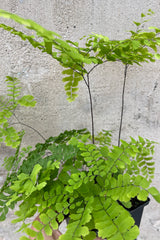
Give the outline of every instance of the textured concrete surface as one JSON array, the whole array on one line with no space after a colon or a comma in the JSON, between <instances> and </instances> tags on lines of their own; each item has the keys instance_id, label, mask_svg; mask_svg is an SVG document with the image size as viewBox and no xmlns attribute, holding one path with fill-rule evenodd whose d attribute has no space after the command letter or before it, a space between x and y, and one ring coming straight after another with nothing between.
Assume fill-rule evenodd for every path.
<instances>
[{"instance_id":1,"label":"textured concrete surface","mask_svg":"<svg viewBox=\"0 0 160 240\"><path fill-rule=\"evenodd\" d=\"M79 98L73 103L67 103L65 94L61 80L61 67L52 59L48 56L33 48L26 42L22 42L18 37L14 37L0 29L0 73L1 83L0 94L4 93L4 81L6 75L11 75L21 79L24 93L33 94L37 101L37 106L32 110L24 111L18 110L17 114L20 120L34 127L42 133L46 138L51 135L55 135L66 129L81 128L86 127L90 129L90 123L89 106L87 96L87 92L83 83L80 84ZM159 27L160 17L159 13L160 7L159 1L155 0L106 0L40 0L0 0L0 8L18 14L22 17L32 19L47 28L57 32L67 39L77 40L84 35L87 35L93 32L103 34L112 39L120 39L128 36L128 32L133 26L132 22L139 19L141 12L145 12L150 8L155 11L155 15L152 19L149 24ZM134 66L130 67L128 72L125 97L126 101L122 134L122 138L128 139L130 135L136 137L139 135L160 142L160 62L145 64L141 67ZM102 129L113 130L114 142L117 143L118 131L120 117L121 97L124 67L119 63L113 64L106 64L98 67L92 75L92 88L94 104L95 120L95 126L97 132ZM141 233L139 239L144 240L160 240L160 207L153 199L150 204L144 209L144 215L141 226ZM5 222L0 223L0 239L11 240L19 239L19 233L14 233L18 226L10 224L10 219L14 217L11 212ZM160 153L159 146L157 146L155 155L156 163L156 173L154 183L160 189L159 185L160 181L160 161L159 157ZM38 141L43 141L37 134L30 130L26 129L28 133L23 144L34 144ZM4 155L11 153L3 146L0 153L0 160L2 163ZM5 176L2 166L0 169L0 183L2 183ZM20 29L17 24L0 18L0 22L8 23Z\"/></svg>"}]
</instances>

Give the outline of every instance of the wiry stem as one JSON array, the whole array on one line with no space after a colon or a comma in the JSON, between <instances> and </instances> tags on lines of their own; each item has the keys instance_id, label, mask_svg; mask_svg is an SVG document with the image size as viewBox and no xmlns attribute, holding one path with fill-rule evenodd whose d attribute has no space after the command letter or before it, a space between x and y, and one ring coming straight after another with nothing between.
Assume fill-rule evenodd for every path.
<instances>
[{"instance_id":1,"label":"wiry stem","mask_svg":"<svg viewBox=\"0 0 160 240\"><path fill-rule=\"evenodd\" d=\"M91 91L90 84L89 73L87 73L87 79L85 79L84 75L83 77L84 81L88 89L89 97L90 107L91 121L91 128L92 138L92 142L94 145L95 141L94 137L95 139L94 134L94 119L93 108L93 104Z\"/></svg>"},{"instance_id":2,"label":"wiry stem","mask_svg":"<svg viewBox=\"0 0 160 240\"><path fill-rule=\"evenodd\" d=\"M21 122L16 122L18 123L13 123L9 125L14 125L18 124L24 126L25 126L31 129L35 132L45 141L46 140L40 132L34 128L26 124Z\"/></svg>"},{"instance_id":3,"label":"wiry stem","mask_svg":"<svg viewBox=\"0 0 160 240\"><path fill-rule=\"evenodd\" d=\"M120 146L121 133L122 129L123 120L124 108L124 100L125 102L124 98L125 90L126 82L127 74L128 66L126 63L124 71L124 79L123 86L122 95L122 99L121 114L120 122L119 131L118 142L118 146Z\"/></svg>"},{"instance_id":4,"label":"wiry stem","mask_svg":"<svg viewBox=\"0 0 160 240\"><path fill-rule=\"evenodd\" d=\"M17 124L28 127L29 128L36 132L44 141L46 140L44 136L37 130L29 125L24 123L20 121L14 112L13 113L14 117L16 118L18 122L17 123L13 123L9 125L16 125Z\"/></svg>"}]
</instances>

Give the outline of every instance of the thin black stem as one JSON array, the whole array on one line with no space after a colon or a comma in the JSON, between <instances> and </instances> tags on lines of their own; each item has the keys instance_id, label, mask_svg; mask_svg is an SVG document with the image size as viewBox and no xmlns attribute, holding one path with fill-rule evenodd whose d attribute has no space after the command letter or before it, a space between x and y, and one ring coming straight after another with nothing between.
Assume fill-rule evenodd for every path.
<instances>
[{"instance_id":1,"label":"thin black stem","mask_svg":"<svg viewBox=\"0 0 160 240\"><path fill-rule=\"evenodd\" d=\"M17 124L28 127L29 128L36 132L45 142L46 139L44 137L39 131L32 127L26 124L19 121L17 123L13 123L9 125L16 125Z\"/></svg>"},{"instance_id":2,"label":"thin black stem","mask_svg":"<svg viewBox=\"0 0 160 240\"><path fill-rule=\"evenodd\" d=\"M46 140L44 136L37 130L29 125L24 123L20 121L14 112L13 113L14 117L16 118L18 122L17 123L13 123L9 125L16 125L17 124L28 127L29 128L36 132L44 141Z\"/></svg>"},{"instance_id":3,"label":"thin black stem","mask_svg":"<svg viewBox=\"0 0 160 240\"><path fill-rule=\"evenodd\" d=\"M91 125L92 139L92 143L94 144L95 143L94 134L94 119L93 108L93 104L91 91L90 84L89 74L87 74L87 85L86 83L88 90L89 96L90 106L91 120Z\"/></svg>"},{"instance_id":4,"label":"thin black stem","mask_svg":"<svg viewBox=\"0 0 160 240\"><path fill-rule=\"evenodd\" d=\"M121 114L120 122L119 131L118 142L118 146L120 146L120 142L122 129L123 119L124 110L124 106L125 98L124 100L125 90L127 75L128 65L127 64L125 65L124 74L123 88L122 93L122 99Z\"/></svg>"},{"instance_id":5,"label":"thin black stem","mask_svg":"<svg viewBox=\"0 0 160 240\"><path fill-rule=\"evenodd\" d=\"M84 81L88 89L88 83L83 74L82 76Z\"/></svg>"},{"instance_id":6,"label":"thin black stem","mask_svg":"<svg viewBox=\"0 0 160 240\"><path fill-rule=\"evenodd\" d=\"M107 62L108 62L108 60L104 60L103 63L98 63L91 68L88 72L89 75L97 66L98 66ZM104 56L103 58L100 60L103 60Z\"/></svg>"}]
</instances>

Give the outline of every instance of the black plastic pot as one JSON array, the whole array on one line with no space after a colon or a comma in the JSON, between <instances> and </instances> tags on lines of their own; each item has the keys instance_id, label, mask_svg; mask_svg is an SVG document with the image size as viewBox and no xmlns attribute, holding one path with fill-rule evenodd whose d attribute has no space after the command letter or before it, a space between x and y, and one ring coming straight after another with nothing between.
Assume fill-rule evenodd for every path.
<instances>
[{"instance_id":1,"label":"black plastic pot","mask_svg":"<svg viewBox=\"0 0 160 240\"><path fill-rule=\"evenodd\" d=\"M129 211L131 215L134 219L135 221L135 223L139 228L141 220L143 212L144 207L149 204L150 198L149 200L149 197L147 201L142 203L140 201L141 204L137 207L135 209L129 210Z\"/></svg>"},{"instance_id":2,"label":"black plastic pot","mask_svg":"<svg viewBox=\"0 0 160 240\"><path fill-rule=\"evenodd\" d=\"M149 204L150 199L148 198L146 202L138 202L141 204L134 209L129 210L129 211L131 215L134 219L135 221L135 223L139 228L141 220L143 212L144 207Z\"/></svg>"}]
</instances>

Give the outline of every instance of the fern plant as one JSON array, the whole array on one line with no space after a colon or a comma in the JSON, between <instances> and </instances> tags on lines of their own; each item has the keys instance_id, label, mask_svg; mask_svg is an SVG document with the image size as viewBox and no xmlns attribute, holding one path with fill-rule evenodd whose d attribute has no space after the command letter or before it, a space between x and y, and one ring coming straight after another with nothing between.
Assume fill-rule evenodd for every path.
<instances>
[{"instance_id":1,"label":"fern plant","mask_svg":"<svg viewBox=\"0 0 160 240\"><path fill-rule=\"evenodd\" d=\"M154 166L152 158L154 150L154 142L140 138L137 142L133 137L129 143L122 141L121 147L103 145L104 139L100 139L95 145L92 144L90 134L85 129L79 130L66 131L58 137L51 137L42 144L37 144L35 150L29 152L17 172L13 177L9 186L5 188L5 192L1 193L1 201L4 209L12 208L20 201L19 210L15 212L17 219L13 220L13 223L22 222L21 231L36 239L43 239L42 229L44 230L47 236L52 236L53 229L58 229L59 224L68 217L70 218L66 233L61 235L59 239L94 239L96 236L94 229L98 229L98 236L103 238L122 240L135 239L139 233L139 231L128 211L121 206L117 201L127 203L134 197L141 201L146 201L149 194L153 196L157 202L160 202L160 194L156 188L150 186L154 173ZM26 220L38 212L41 222L36 220L32 223L35 230L31 229ZM19 239L24 240L30 239L24 236ZM1 217L4 217L5 211Z\"/></svg>"},{"instance_id":2,"label":"fern plant","mask_svg":"<svg viewBox=\"0 0 160 240\"><path fill-rule=\"evenodd\" d=\"M9 208L14 208L17 203L19 204L19 210L15 212L17 218L13 221L14 223L21 222L22 224L19 230L28 235L20 238L22 240L32 239L43 240L45 235L52 236L53 232L58 229L59 225L64 219L69 218L66 232L58 238L61 240L81 240L79 239L91 240L96 238L96 234L95 230L98 231L98 236L110 240L133 240L139 235L139 230L130 214L123 206L131 206L132 199L136 198L140 201L146 201L150 193L157 202L160 202L160 193L156 188L151 186L152 180L154 176L154 165L153 156L155 143L141 137L137 140L131 138L130 142L120 141L123 115L123 104L122 105L121 117L118 146L111 145L111 133L106 131L101 132L95 136L92 94L90 86L90 75L95 68L102 64L119 61L124 65L124 82L123 91L125 87L126 78L128 67L133 64L141 65L144 62L154 62L156 58L159 59L160 55L157 50L160 44L159 28L154 27L144 30L142 25L147 21L147 16L154 14L150 9L147 14L141 14L141 22L134 22L136 27L136 31L130 31L130 38L122 40L110 40L105 36L97 34L93 34L86 37L85 47L80 47L79 43L68 40L64 40L57 33L47 30L31 20L27 20L14 14L9 13L0 9L0 16L12 19L30 29L35 31L37 36L42 38L38 42L35 36L27 35L22 32L4 24L0 24L0 27L14 35L19 36L23 41L28 40L31 45L48 54L62 65L64 69L62 73L64 76L62 80L65 84L65 89L68 101L74 101L77 96L79 82L83 80L88 90L90 104L91 120L91 133L85 129L66 131L57 137L52 137L46 140L43 144L38 143L33 151L29 148L18 150L18 163L5 182L1 190L0 197L0 210L1 214L0 221L5 219ZM34 217L35 213L39 215L39 220L35 219L32 223L28 223L28 218ZM12 160L12 156L7 162L6 166L10 166ZM124 90L121 98L124 104ZM17 89L14 94L14 97L19 93ZM15 98L11 102L15 106ZM17 103L21 104L21 99Z\"/></svg>"},{"instance_id":3,"label":"fern plant","mask_svg":"<svg viewBox=\"0 0 160 240\"><path fill-rule=\"evenodd\" d=\"M141 20L137 22L133 22L137 29L129 31L131 37L123 40L111 40L107 37L99 34L92 34L84 38L86 39L85 46L80 48L80 43L62 39L60 35L52 31L47 30L35 22L5 11L6 10L0 10L0 16L11 19L31 30L31 35L27 35L22 32L4 24L0 24L0 27L14 35L19 36L24 41L28 40L31 45L50 55L51 57L55 59L62 65L64 69L61 73L65 76L61 79L65 84L65 89L68 101L70 102L75 100L78 95L78 86L80 81L84 81L85 84L88 90L91 116L91 123L92 141L94 144L94 125L93 106L92 95L90 85L90 74L100 65L109 62L114 62L118 61L122 63L124 67L135 64L140 65L145 62L153 62L157 59L160 59L160 55L157 51L160 44L160 36L159 38L160 29L156 27L150 27L147 29L143 28L144 23L148 20L148 16L153 14L153 10L148 10L147 14L141 14ZM33 36L33 31L35 31L35 36ZM41 40L37 41L37 36ZM127 67L125 74L127 76Z\"/></svg>"},{"instance_id":4,"label":"fern plant","mask_svg":"<svg viewBox=\"0 0 160 240\"><path fill-rule=\"evenodd\" d=\"M36 103L33 96L30 95L20 96L20 83L18 79L14 77L8 76L6 78L7 91L7 95L0 96L0 142L4 142L7 146L14 148L18 147L21 141L22 133L22 132L15 131L17 130L12 126L11 127L9 121L13 116L17 117L15 115L15 111L18 106L34 107Z\"/></svg>"},{"instance_id":5,"label":"fern plant","mask_svg":"<svg viewBox=\"0 0 160 240\"><path fill-rule=\"evenodd\" d=\"M19 79L15 78L16 77L7 76L5 81L6 83L6 94L1 95L0 98L0 141L1 145L3 143L8 147L15 149L15 153L14 156L5 157L3 165L8 172L7 175L5 182L1 189L0 194L1 195L4 190L7 194L6 190L10 184L12 178L13 180L21 160L25 157L25 153L29 152L30 148L29 146L26 148L21 149L21 144L25 131L23 130L19 131L15 128L11 122L11 120L15 118L16 122L13 123L16 124L24 124L19 121L17 116L16 115L16 111L17 107L34 107L36 103L33 96L29 95L27 95L21 96L21 90L20 83ZM0 205L1 221L5 219L5 215L8 213L8 209L5 206L3 209L3 203L4 202L0 201Z\"/></svg>"}]
</instances>

